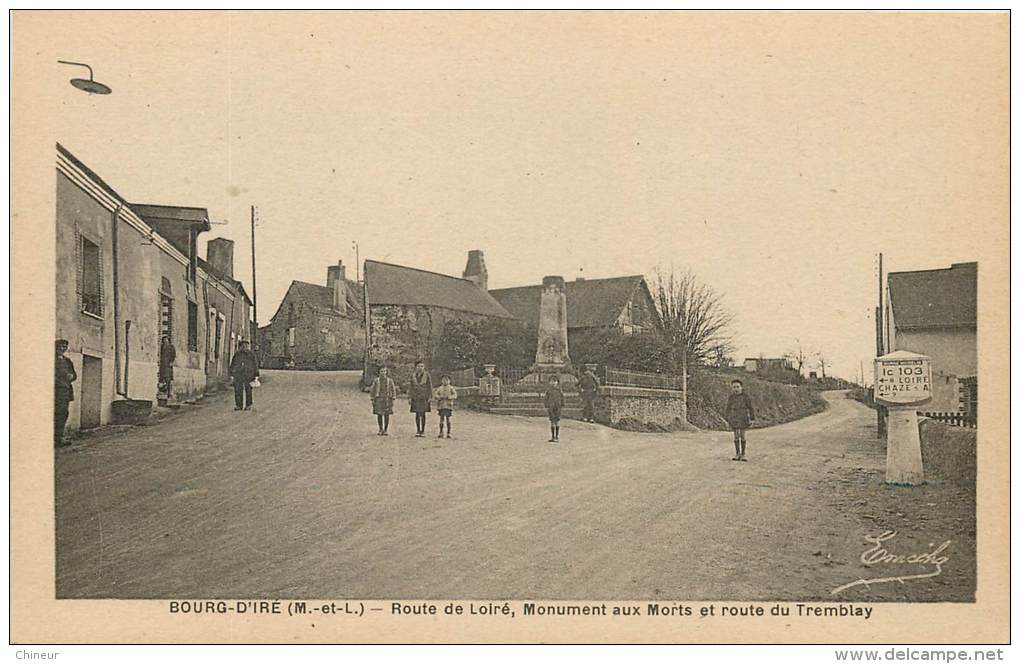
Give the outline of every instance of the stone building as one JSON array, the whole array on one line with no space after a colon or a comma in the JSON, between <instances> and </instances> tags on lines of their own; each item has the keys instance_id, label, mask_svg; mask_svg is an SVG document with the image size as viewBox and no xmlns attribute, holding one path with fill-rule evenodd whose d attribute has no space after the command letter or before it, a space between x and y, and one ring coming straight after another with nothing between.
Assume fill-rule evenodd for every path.
<instances>
[{"instance_id":1,"label":"stone building","mask_svg":"<svg viewBox=\"0 0 1020 664\"><path fill-rule=\"evenodd\" d=\"M977 406L977 262L952 264L951 268L889 273L887 281L886 333L888 352L904 350L926 355L931 358L933 399L923 410L930 412L964 412L976 417Z\"/></svg>"},{"instance_id":2,"label":"stone building","mask_svg":"<svg viewBox=\"0 0 1020 664\"><path fill-rule=\"evenodd\" d=\"M453 320L474 322L494 319L512 321L514 316L486 291L487 276L481 251L473 251L469 256L468 266L462 278L366 259L364 269L368 311L368 353L365 363L370 372L382 364L387 364L398 383L405 379L418 358L424 359L430 367L436 358L445 324Z\"/></svg>"},{"instance_id":3,"label":"stone building","mask_svg":"<svg viewBox=\"0 0 1020 664\"><path fill-rule=\"evenodd\" d=\"M224 386L229 380L229 362L240 339L251 341L250 315L252 303L241 283L233 279L233 241L223 238L211 239L207 245L207 260L198 256L198 234L209 228L208 213L204 208L148 204L131 204L132 209L159 235L163 237L189 259L188 273L196 276L186 282L187 328L174 329L174 316L166 307L172 308L175 299L171 285L161 289L161 329L173 339L185 331L187 335L187 353L183 358L179 348L176 357L177 366L203 370L205 378L204 391ZM161 394L159 398L173 402L175 395ZM195 388L186 393L189 398L200 392ZM174 383L179 381L178 370L175 366Z\"/></svg>"},{"instance_id":4,"label":"stone building","mask_svg":"<svg viewBox=\"0 0 1020 664\"><path fill-rule=\"evenodd\" d=\"M571 342L580 341L579 337L590 333L616 329L625 334L656 333L661 332L662 325L658 310L646 281L642 275L597 279L578 279L565 282L564 289L566 300L567 330ZM537 328L542 290L542 285L489 290L490 294L511 314L531 326Z\"/></svg>"},{"instance_id":5,"label":"stone building","mask_svg":"<svg viewBox=\"0 0 1020 664\"><path fill-rule=\"evenodd\" d=\"M363 367L365 337L363 291L362 284L347 279L344 264L328 266L325 286L301 281L293 281L268 325L260 329L259 349L265 367L274 368L291 367L301 369L359 369Z\"/></svg>"},{"instance_id":6,"label":"stone building","mask_svg":"<svg viewBox=\"0 0 1020 664\"><path fill-rule=\"evenodd\" d=\"M197 252L197 237L210 229L207 212L199 207L133 205L59 143L56 156L56 318L54 337L69 340L68 356L79 375L68 419L69 429L90 428L113 421L120 413L167 398L171 403L199 398L207 387L207 372L218 367L209 363L210 336L209 311L233 308L238 332L247 329L248 310L247 297L236 282L218 277L201 266ZM157 395L159 350L162 335L169 335L177 353L171 395Z\"/></svg>"},{"instance_id":7,"label":"stone building","mask_svg":"<svg viewBox=\"0 0 1020 664\"><path fill-rule=\"evenodd\" d=\"M241 340L252 341L251 309L253 304L242 284L233 278L233 263L234 241L223 238L216 238L207 243L207 259L198 259L198 268L209 275L203 294L207 305L207 329L205 349L206 361L207 389L212 386L223 387L229 382L229 363Z\"/></svg>"}]
</instances>

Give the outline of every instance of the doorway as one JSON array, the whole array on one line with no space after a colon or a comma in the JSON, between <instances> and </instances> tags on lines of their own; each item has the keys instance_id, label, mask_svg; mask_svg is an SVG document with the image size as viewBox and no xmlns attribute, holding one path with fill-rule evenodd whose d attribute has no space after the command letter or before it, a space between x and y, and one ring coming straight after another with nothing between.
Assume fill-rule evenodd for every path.
<instances>
[{"instance_id":1,"label":"doorway","mask_svg":"<svg viewBox=\"0 0 1020 664\"><path fill-rule=\"evenodd\" d=\"M86 429L95 428L101 424L102 399L102 358L83 355L82 366L82 373L80 387L80 408L81 412L80 429Z\"/></svg>"}]
</instances>

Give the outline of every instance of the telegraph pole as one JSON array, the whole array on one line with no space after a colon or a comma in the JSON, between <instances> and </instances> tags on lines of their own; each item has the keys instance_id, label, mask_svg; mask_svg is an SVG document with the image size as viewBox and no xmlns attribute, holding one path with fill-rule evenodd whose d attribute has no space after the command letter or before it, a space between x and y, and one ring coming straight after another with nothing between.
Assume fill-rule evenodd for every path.
<instances>
[{"instance_id":1,"label":"telegraph pole","mask_svg":"<svg viewBox=\"0 0 1020 664\"><path fill-rule=\"evenodd\" d=\"M879 252L878 259L878 309L876 346L877 356L881 356L885 354L884 341L884 317L883 300L884 296L883 291L883 254Z\"/></svg>"},{"instance_id":2,"label":"telegraph pole","mask_svg":"<svg viewBox=\"0 0 1020 664\"><path fill-rule=\"evenodd\" d=\"M883 265L883 253L878 253L878 306L876 309L876 357L880 357L885 354L884 333L883 282L884 278ZM880 439L886 436L886 428L885 407L876 402L877 434Z\"/></svg>"},{"instance_id":3,"label":"telegraph pole","mask_svg":"<svg viewBox=\"0 0 1020 664\"><path fill-rule=\"evenodd\" d=\"M356 282L360 282L360 249L359 245L356 241L352 243L352 247L355 251L356 255L356 264L355 262L356 270Z\"/></svg>"},{"instance_id":4,"label":"telegraph pole","mask_svg":"<svg viewBox=\"0 0 1020 664\"><path fill-rule=\"evenodd\" d=\"M258 347L258 327L257 304L255 239L255 206L251 204L251 243L252 275L252 291L253 319L254 329L252 332L252 349L257 355Z\"/></svg>"}]
</instances>

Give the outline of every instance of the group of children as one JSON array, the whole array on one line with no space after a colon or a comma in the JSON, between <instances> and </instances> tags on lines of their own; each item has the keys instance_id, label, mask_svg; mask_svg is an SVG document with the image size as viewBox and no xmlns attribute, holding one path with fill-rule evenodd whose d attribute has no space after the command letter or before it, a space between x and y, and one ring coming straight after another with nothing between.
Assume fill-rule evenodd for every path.
<instances>
[{"instance_id":1,"label":"group of children","mask_svg":"<svg viewBox=\"0 0 1020 664\"><path fill-rule=\"evenodd\" d=\"M418 361L407 388L411 412L415 413L416 427L416 437L425 437L427 413L431 412L431 401L435 400L440 419L438 438L452 438L452 412L458 395L449 375L443 375L439 388L433 388L431 377L425 369L424 362ZM742 382L738 379L731 381L731 389L726 408L725 418L733 432L735 451L734 461L746 461L746 429L753 426L755 415L750 400L744 391ZM378 436L388 436L389 420L397 394L395 382L388 376L388 370L384 365L371 386L370 395L378 424ZM564 401L564 395L557 375L551 375L543 399L550 423L550 444L559 442L560 422ZM587 408L584 421L595 421L588 417Z\"/></svg>"},{"instance_id":2,"label":"group of children","mask_svg":"<svg viewBox=\"0 0 1020 664\"><path fill-rule=\"evenodd\" d=\"M452 386L450 375L443 375L439 388L433 388L431 377L425 369L425 364L419 360L412 375L408 389L408 394L411 412L415 413L416 427L416 437L425 437L427 413L431 412L431 402L435 399L440 421L438 438L452 438L452 414L457 396L456 388ZM370 389L370 397L378 424L378 436L388 436L389 419L393 412L393 405L397 395L396 383L388 376L388 369L384 366L380 370Z\"/></svg>"},{"instance_id":3,"label":"group of children","mask_svg":"<svg viewBox=\"0 0 1020 664\"><path fill-rule=\"evenodd\" d=\"M425 369L424 362L418 361L411 375L407 390L410 409L415 415L416 429L415 437L425 437L427 413L431 412L431 402L435 401L440 420L438 438L452 439L452 414L458 394L449 375L443 375L439 388L433 388L431 377ZM389 421L397 395L396 383L389 377L387 367L382 366L368 393L377 419L379 436L388 436ZM552 376L544 396L544 404L548 413L551 429L550 442L559 442L559 423L564 402L564 396L557 376Z\"/></svg>"}]
</instances>

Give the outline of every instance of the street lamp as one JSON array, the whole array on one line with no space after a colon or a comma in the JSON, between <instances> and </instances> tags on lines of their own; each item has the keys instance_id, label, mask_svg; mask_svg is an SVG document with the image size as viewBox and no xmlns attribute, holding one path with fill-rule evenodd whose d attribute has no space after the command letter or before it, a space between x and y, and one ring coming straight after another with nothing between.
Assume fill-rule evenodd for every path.
<instances>
[{"instance_id":1,"label":"street lamp","mask_svg":"<svg viewBox=\"0 0 1020 664\"><path fill-rule=\"evenodd\" d=\"M89 74L89 79L76 78L70 79L71 85L90 94L101 94L106 95L112 92L111 88L104 84L94 81L92 68L88 64L59 60L58 63L88 68Z\"/></svg>"}]
</instances>

